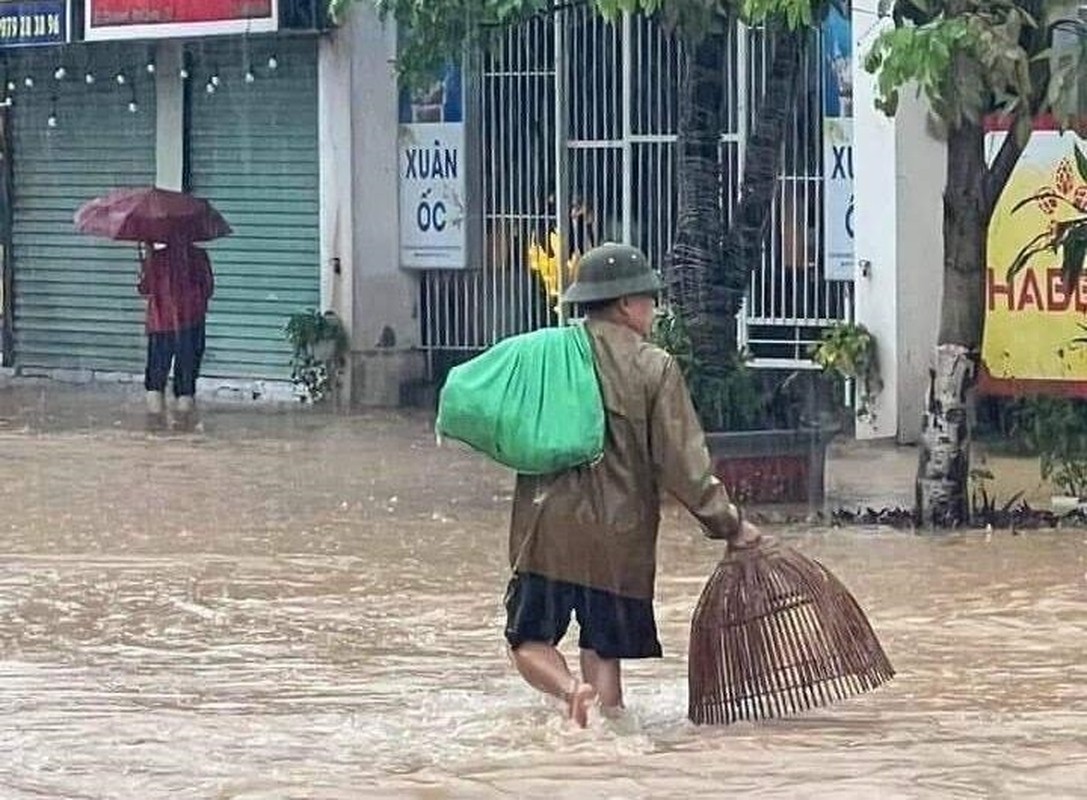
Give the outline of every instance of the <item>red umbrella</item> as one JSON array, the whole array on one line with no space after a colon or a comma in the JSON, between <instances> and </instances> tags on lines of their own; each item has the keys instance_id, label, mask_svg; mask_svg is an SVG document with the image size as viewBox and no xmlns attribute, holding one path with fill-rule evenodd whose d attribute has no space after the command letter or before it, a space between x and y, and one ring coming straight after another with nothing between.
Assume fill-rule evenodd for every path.
<instances>
[{"instance_id":1,"label":"red umbrella","mask_svg":"<svg viewBox=\"0 0 1087 800\"><path fill-rule=\"evenodd\" d=\"M167 242L172 240L207 241L229 235L233 230L223 217L208 201L190 194L151 187L117 189L86 203L75 213L75 227L79 232L102 236L116 240L134 241Z\"/></svg>"}]
</instances>

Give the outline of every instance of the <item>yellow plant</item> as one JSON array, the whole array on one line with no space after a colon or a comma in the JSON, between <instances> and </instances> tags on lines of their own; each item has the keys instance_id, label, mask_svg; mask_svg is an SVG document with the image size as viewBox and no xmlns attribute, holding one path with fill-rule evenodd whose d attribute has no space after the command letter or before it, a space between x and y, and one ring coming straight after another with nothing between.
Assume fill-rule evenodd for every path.
<instances>
[{"instance_id":1,"label":"yellow plant","mask_svg":"<svg viewBox=\"0 0 1087 800\"><path fill-rule=\"evenodd\" d=\"M558 233L553 230L549 233L547 247L542 247L534 237L528 248L527 261L530 269L538 274L549 297L557 301L563 289L575 278L580 254L575 252L568 258L566 269L568 278L564 283L561 279L559 253L563 252Z\"/></svg>"}]
</instances>

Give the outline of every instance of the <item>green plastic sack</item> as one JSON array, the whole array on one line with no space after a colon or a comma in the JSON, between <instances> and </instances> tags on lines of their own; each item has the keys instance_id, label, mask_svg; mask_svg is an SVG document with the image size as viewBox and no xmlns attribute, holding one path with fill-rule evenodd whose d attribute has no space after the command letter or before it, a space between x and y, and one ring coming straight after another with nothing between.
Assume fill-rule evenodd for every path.
<instances>
[{"instance_id":1,"label":"green plastic sack","mask_svg":"<svg viewBox=\"0 0 1087 800\"><path fill-rule=\"evenodd\" d=\"M504 339L486 352L451 370L439 396L437 434L459 440L506 466L526 475L552 473L599 459L604 447L605 415L589 337L582 324L541 330Z\"/></svg>"}]
</instances>

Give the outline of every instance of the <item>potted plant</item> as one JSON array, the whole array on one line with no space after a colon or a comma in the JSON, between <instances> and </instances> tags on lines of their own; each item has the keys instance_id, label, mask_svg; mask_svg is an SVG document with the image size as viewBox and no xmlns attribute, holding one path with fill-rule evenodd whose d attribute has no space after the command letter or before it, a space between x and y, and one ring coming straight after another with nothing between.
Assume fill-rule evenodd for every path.
<instances>
[{"instance_id":1,"label":"potted plant","mask_svg":"<svg viewBox=\"0 0 1087 800\"><path fill-rule=\"evenodd\" d=\"M1051 505L1056 512L1067 512L1081 506L1087 499L1087 403L1081 400L1068 398L1040 396L1027 399L1020 414L1021 433L1028 446L1038 454L1042 478L1051 482L1058 493L1052 496Z\"/></svg>"},{"instance_id":2,"label":"potted plant","mask_svg":"<svg viewBox=\"0 0 1087 800\"><path fill-rule=\"evenodd\" d=\"M877 355L875 338L864 325L852 322L839 322L824 331L818 344L814 346L812 353L813 360L827 374L840 381L852 380L856 388L855 399L855 411L858 419L875 420L874 401L883 387Z\"/></svg>"},{"instance_id":3,"label":"potted plant","mask_svg":"<svg viewBox=\"0 0 1087 800\"><path fill-rule=\"evenodd\" d=\"M834 431L805 423L798 405L789 395L805 382L795 371L777 382L763 379L740 358L728 370L717 372L707 369L695 355L681 318L669 310L663 310L657 315L651 340L672 354L683 373L704 429L715 472L737 501L822 503L823 497L826 447Z\"/></svg>"},{"instance_id":4,"label":"potted plant","mask_svg":"<svg viewBox=\"0 0 1087 800\"><path fill-rule=\"evenodd\" d=\"M349 346L348 336L338 316L332 311L318 312L314 308L291 315L284 329L286 337L293 350L290 362L292 382L301 390L300 399L304 402L318 403L329 397L340 386L340 376Z\"/></svg>"}]
</instances>

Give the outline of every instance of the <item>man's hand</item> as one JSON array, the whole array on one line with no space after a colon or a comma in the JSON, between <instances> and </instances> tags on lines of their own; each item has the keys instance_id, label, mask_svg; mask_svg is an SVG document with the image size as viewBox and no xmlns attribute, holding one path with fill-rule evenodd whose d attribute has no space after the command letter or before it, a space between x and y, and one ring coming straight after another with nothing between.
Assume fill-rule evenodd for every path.
<instances>
[{"instance_id":1,"label":"man's hand","mask_svg":"<svg viewBox=\"0 0 1087 800\"><path fill-rule=\"evenodd\" d=\"M728 546L729 550L740 550L747 549L770 543L773 538L763 534L759 528L749 521L743 520L737 535L728 541Z\"/></svg>"}]
</instances>

